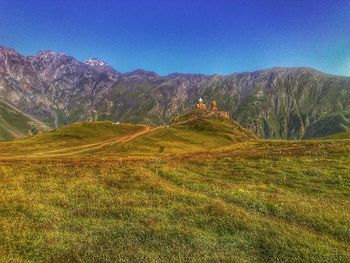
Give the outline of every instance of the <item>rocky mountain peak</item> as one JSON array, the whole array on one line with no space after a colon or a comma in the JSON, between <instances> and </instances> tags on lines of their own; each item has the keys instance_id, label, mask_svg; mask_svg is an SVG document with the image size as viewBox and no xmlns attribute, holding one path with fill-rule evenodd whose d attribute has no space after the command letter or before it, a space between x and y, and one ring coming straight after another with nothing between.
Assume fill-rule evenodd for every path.
<instances>
[{"instance_id":1,"label":"rocky mountain peak","mask_svg":"<svg viewBox=\"0 0 350 263\"><path fill-rule=\"evenodd\" d=\"M138 69L131 72L128 72L124 74L125 77L138 78L143 77L154 78L161 77L158 74L152 71L150 71L142 69Z\"/></svg>"},{"instance_id":2,"label":"rocky mountain peak","mask_svg":"<svg viewBox=\"0 0 350 263\"><path fill-rule=\"evenodd\" d=\"M65 61L69 60L72 61L76 61L74 58L63 53L49 50L44 50L46 51L41 51L37 53L34 57L34 59L38 60L49 61Z\"/></svg>"},{"instance_id":3,"label":"rocky mountain peak","mask_svg":"<svg viewBox=\"0 0 350 263\"><path fill-rule=\"evenodd\" d=\"M101 59L95 58L91 58L89 59L82 64L84 64L88 66L91 69L101 73L106 73L110 75L118 76L121 74L118 72L111 66L103 60Z\"/></svg>"},{"instance_id":4,"label":"rocky mountain peak","mask_svg":"<svg viewBox=\"0 0 350 263\"><path fill-rule=\"evenodd\" d=\"M107 64L106 62L100 59L96 58L92 58L88 59L86 62L85 60L85 64L86 64L90 66L106 66Z\"/></svg>"},{"instance_id":5,"label":"rocky mountain peak","mask_svg":"<svg viewBox=\"0 0 350 263\"><path fill-rule=\"evenodd\" d=\"M36 56L39 57L47 58L48 57L61 56L65 55L63 53L57 52L50 50L44 50L39 52L38 52Z\"/></svg>"},{"instance_id":6,"label":"rocky mountain peak","mask_svg":"<svg viewBox=\"0 0 350 263\"><path fill-rule=\"evenodd\" d=\"M4 58L10 56L20 56L20 52L19 54L15 49L6 47L0 46L0 58Z\"/></svg>"},{"instance_id":7,"label":"rocky mountain peak","mask_svg":"<svg viewBox=\"0 0 350 263\"><path fill-rule=\"evenodd\" d=\"M80 63L72 57L70 56L65 55L64 53L56 52L50 50L46 50L38 53L34 56L27 57L27 59L36 69L45 70L47 67L55 65L55 67L60 67L61 65L65 65L65 67L69 65L77 65Z\"/></svg>"}]
</instances>

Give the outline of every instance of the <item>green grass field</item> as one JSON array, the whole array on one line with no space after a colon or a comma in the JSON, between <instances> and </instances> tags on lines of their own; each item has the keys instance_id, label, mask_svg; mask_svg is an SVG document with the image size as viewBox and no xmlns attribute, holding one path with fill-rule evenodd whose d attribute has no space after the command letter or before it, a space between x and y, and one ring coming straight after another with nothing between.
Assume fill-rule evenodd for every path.
<instances>
[{"instance_id":1,"label":"green grass field","mask_svg":"<svg viewBox=\"0 0 350 263\"><path fill-rule=\"evenodd\" d=\"M243 129L236 123L214 117L198 118L187 117L179 120L169 127L149 127L124 124L115 126L108 122L82 123L26 139L0 143L0 262L350 262L350 140L276 141L260 141L248 131Z\"/></svg>"}]
</instances>

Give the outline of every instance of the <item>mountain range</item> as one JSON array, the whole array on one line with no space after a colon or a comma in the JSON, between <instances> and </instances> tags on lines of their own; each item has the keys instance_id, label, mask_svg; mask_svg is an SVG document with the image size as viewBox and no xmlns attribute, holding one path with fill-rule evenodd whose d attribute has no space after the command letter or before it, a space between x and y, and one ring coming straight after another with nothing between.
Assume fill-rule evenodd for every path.
<instances>
[{"instance_id":1,"label":"mountain range","mask_svg":"<svg viewBox=\"0 0 350 263\"><path fill-rule=\"evenodd\" d=\"M39 129L55 128L76 122L92 119L151 124L166 124L194 108L195 104L200 96L209 105L214 98L220 110L229 111L232 118L245 127L251 129L261 138L290 139L316 138L350 130L350 77L330 75L310 68L278 68L225 75L181 74L177 73L161 76L153 72L140 69L126 73L120 73L104 61L94 57L82 63L71 56L51 51L42 51L34 56L24 56L10 48L0 47L0 139L7 139L23 135L34 128Z\"/></svg>"}]
</instances>

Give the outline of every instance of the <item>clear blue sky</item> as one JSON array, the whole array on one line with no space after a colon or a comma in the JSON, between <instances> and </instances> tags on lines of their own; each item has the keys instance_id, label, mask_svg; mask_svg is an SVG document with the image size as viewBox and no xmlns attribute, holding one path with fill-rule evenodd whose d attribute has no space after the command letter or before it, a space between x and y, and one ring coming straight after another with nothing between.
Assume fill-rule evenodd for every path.
<instances>
[{"instance_id":1,"label":"clear blue sky","mask_svg":"<svg viewBox=\"0 0 350 263\"><path fill-rule=\"evenodd\" d=\"M227 0L127 0L121 1L99 0L0 0L0 45L11 47L26 55L31 55L46 49L67 53L83 61L91 57L101 58L121 72L131 71L138 68L152 70L162 75L172 72L195 73L215 73L226 74L243 71L250 71L277 66L307 66L331 73L350 76L350 0L247 0L243 1Z\"/></svg>"}]
</instances>

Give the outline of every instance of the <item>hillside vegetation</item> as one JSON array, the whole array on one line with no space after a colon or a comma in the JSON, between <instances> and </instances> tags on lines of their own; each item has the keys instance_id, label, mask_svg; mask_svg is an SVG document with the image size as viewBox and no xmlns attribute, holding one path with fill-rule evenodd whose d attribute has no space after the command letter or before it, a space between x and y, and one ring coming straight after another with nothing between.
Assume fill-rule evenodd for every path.
<instances>
[{"instance_id":1,"label":"hillside vegetation","mask_svg":"<svg viewBox=\"0 0 350 263\"><path fill-rule=\"evenodd\" d=\"M243 128L236 122L203 112L193 112L176 120L170 126L154 127L126 124L114 125L110 122L95 122L79 123L29 138L0 143L0 262L350 262L350 220L350 140L312 140L298 141L258 140L252 132Z\"/></svg>"},{"instance_id":2,"label":"hillside vegetation","mask_svg":"<svg viewBox=\"0 0 350 263\"><path fill-rule=\"evenodd\" d=\"M109 121L87 122L73 124L56 130L31 137L12 141L0 144L0 150L4 151L6 156L16 156L20 151L22 155L32 156L46 155L53 156L80 155L83 153L86 155L99 155L138 156L148 156L152 154L160 155L193 152L207 150L213 148L225 146L234 143L258 139L253 132L243 128L237 123L231 120L220 117L216 115L212 115L207 112L194 111L189 114L182 117L175 121L172 125L156 127L130 124L114 124Z\"/></svg>"},{"instance_id":3,"label":"hillside vegetation","mask_svg":"<svg viewBox=\"0 0 350 263\"><path fill-rule=\"evenodd\" d=\"M28 154L39 154L46 155L50 153L55 153L59 154L65 152L88 148L92 148L103 143L111 142L120 138L137 132L146 128L142 125L124 124L115 124L109 121L101 121L99 122L87 122L77 123L52 131L47 132L34 136L1 143L0 148L3 156L12 156Z\"/></svg>"},{"instance_id":4,"label":"hillside vegetation","mask_svg":"<svg viewBox=\"0 0 350 263\"><path fill-rule=\"evenodd\" d=\"M336 140L350 139L350 130L347 131L339 133L324 137L321 139Z\"/></svg>"},{"instance_id":5,"label":"hillside vegetation","mask_svg":"<svg viewBox=\"0 0 350 263\"><path fill-rule=\"evenodd\" d=\"M321 120L316 122L312 125L310 127L304 136L305 139L310 138L321 138L326 136L330 136L331 139L333 135L337 136L336 134L342 133L346 133L350 128L350 113L347 114L333 114L324 118Z\"/></svg>"},{"instance_id":6,"label":"hillside vegetation","mask_svg":"<svg viewBox=\"0 0 350 263\"><path fill-rule=\"evenodd\" d=\"M170 125L161 127L124 144L114 144L101 149L97 152L90 152L96 154L132 156L149 156L150 154L160 156L170 154L179 154L210 150L215 148L242 142L257 140L257 138L253 132L243 128L237 123L231 120L223 118L215 114L211 114L205 111L196 110L179 118Z\"/></svg>"},{"instance_id":7,"label":"hillside vegetation","mask_svg":"<svg viewBox=\"0 0 350 263\"><path fill-rule=\"evenodd\" d=\"M7 140L18 137L23 137L41 130L48 130L47 126L31 117L25 114L19 110L8 104L0 100L0 140Z\"/></svg>"}]
</instances>

